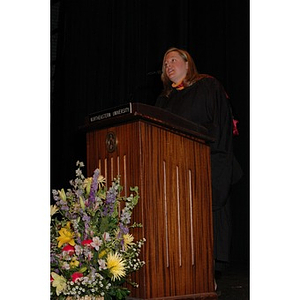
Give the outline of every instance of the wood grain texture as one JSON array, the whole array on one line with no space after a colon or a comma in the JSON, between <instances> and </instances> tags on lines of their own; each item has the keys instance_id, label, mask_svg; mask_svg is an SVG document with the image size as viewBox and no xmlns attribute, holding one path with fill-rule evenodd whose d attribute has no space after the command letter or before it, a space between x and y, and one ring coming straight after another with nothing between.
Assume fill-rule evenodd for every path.
<instances>
[{"instance_id":1,"label":"wood grain texture","mask_svg":"<svg viewBox=\"0 0 300 300\"><path fill-rule=\"evenodd\" d=\"M141 254L141 259L147 263L140 271L133 275L132 279L140 284L138 289L132 288L131 297L137 299L217 299L213 282L213 247L210 172L210 150L203 140L185 134L167 130L163 127L143 120L136 120L128 123L87 132L87 160L88 174L92 173L95 168L99 167L103 176L107 177L108 185L116 175L121 175L121 184L124 188L124 193L129 194L129 186L139 186L140 200L133 214L134 221L143 223L143 229L135 229L134 235L138 238L146 237L146 241ZM115 152L110 153L106 150L105 141L108 132L115 132L117 139L117 147Z\"/></svg>"}]
</instances>

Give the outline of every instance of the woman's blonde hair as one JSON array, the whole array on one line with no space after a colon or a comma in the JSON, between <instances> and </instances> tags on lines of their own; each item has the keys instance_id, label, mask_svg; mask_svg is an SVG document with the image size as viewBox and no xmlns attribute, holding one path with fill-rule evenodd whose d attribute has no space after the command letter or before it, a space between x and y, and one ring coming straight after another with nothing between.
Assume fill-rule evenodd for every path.
<instances>
[{"instance_id":1,"label":"woman's blonde hair","mask_svg":"<svg viewBox=\"0 0 300 300\"><path fill-rule=\"evenodd\" d=\"M173 51L178 53L182 59L186 62L188 62L188 68L186 76L183 82L184 86L186 87L191 85L195 83L201 77L197 70L197 69L193 60L189 53L185 50L173 47L173 48L168 49L165 53L163 58L162 69L161 79L163 83L163 90L162 95L167 96L171 93L172 89L172 83L166 74L165 69L165 60L168 53L173 52Z\"/></svg>"}]
</instances>

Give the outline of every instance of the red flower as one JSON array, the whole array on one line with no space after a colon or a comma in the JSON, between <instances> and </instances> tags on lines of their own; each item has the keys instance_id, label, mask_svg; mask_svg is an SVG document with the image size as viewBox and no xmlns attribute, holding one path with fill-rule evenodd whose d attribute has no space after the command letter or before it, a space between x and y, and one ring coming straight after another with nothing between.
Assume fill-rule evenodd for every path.
<instances>
[{"instance_id":1,"label":"red flower","mask_svg":"<svg viewBox=\"0 0 300 300\"><path fill-rule=\"evenodd\" d=\"M70 253L68 254L71 256L74 254L75 250L74 246L72 246L68 244L68 245L65 246L62 250L62 251L66 251Z\"/></svg>"},{"instance_id":2,"label":"red flower","mask_svg":"<svg viewBox=\"0 0 300 300\"><path fill-rule=\"evenodd\" d=\"M79 278L83 277L83 274L79 272L74 272L72 275L72 281L74 282Z\"/></svg>"},{"instance_id":3,"label":"red flower","mask_svg":"<svg viewBox=\"0 0 300 300\"><path fill-rule=\"evenodd\" d=\"M94 241L90 239L86 240L84 240L80 243L84 246L85 245L91 246L89 245Z\"/></svg>"}]
</instances>

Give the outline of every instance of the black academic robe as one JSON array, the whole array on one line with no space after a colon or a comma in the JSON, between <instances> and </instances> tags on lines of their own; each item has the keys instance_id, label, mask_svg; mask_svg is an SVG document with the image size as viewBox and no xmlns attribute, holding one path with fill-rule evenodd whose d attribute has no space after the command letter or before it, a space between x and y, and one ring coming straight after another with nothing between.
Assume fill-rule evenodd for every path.
<instances>
[{"instance_id":1,"label":"black academic robe","mask_svg":"<svg viewBox=\"0 0 300 300\"><path fill-rule=\"evenodd\" d=\"M232 143L233 135L232 122L233 118L229 101L226 93L223 87L218 80L208 75L202 75L202 78L192 85L182 90L178 90L174 89L168 97L164 96L159 96L155 105L159 107L167 110L188 120L206 127L210 136L214 138L214 142L210 142L211 154L212 186L212 201L214 216L214 231L215 257L221 260L228 261L229 257L229 246L230 229L225 228L230 224L228 208L231 185L237 181L241 176L242 172L234 156ZM220 246L220 238L222 242Z\"/></svg>"}]
</instances>

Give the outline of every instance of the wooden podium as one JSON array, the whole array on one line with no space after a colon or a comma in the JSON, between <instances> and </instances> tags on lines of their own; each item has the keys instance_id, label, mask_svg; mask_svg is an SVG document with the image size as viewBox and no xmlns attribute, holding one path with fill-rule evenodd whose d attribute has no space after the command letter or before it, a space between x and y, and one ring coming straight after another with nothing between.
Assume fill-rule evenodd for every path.
<instances>
[{"instance_id":1,"label":"wooden podium","mask_svg":"<svg viewBox=\"0 0 300 300\"><path fill-rule=\"evenodd\" d=\"M123 106L91 115L86 126L87 148L87 170L90 175L95 168L99 168L102 175L106 177L108 185L117 175L121 175L121 184L128 196L130 186L139 186L140 200L134 211L133 217L134 221L142 223L143 229L135 229L134 236L138 239L145 236L146 240L140 258L146 262L145 266L131 278L139 284L139 288L131 288L130 299L218 299L214 289L213 258L213 238L210 170L210 149L206 142L212 139L206 134L205 129L193 123L155 107L137 103L130 103Z\"/></svg>"}]
</instances>

